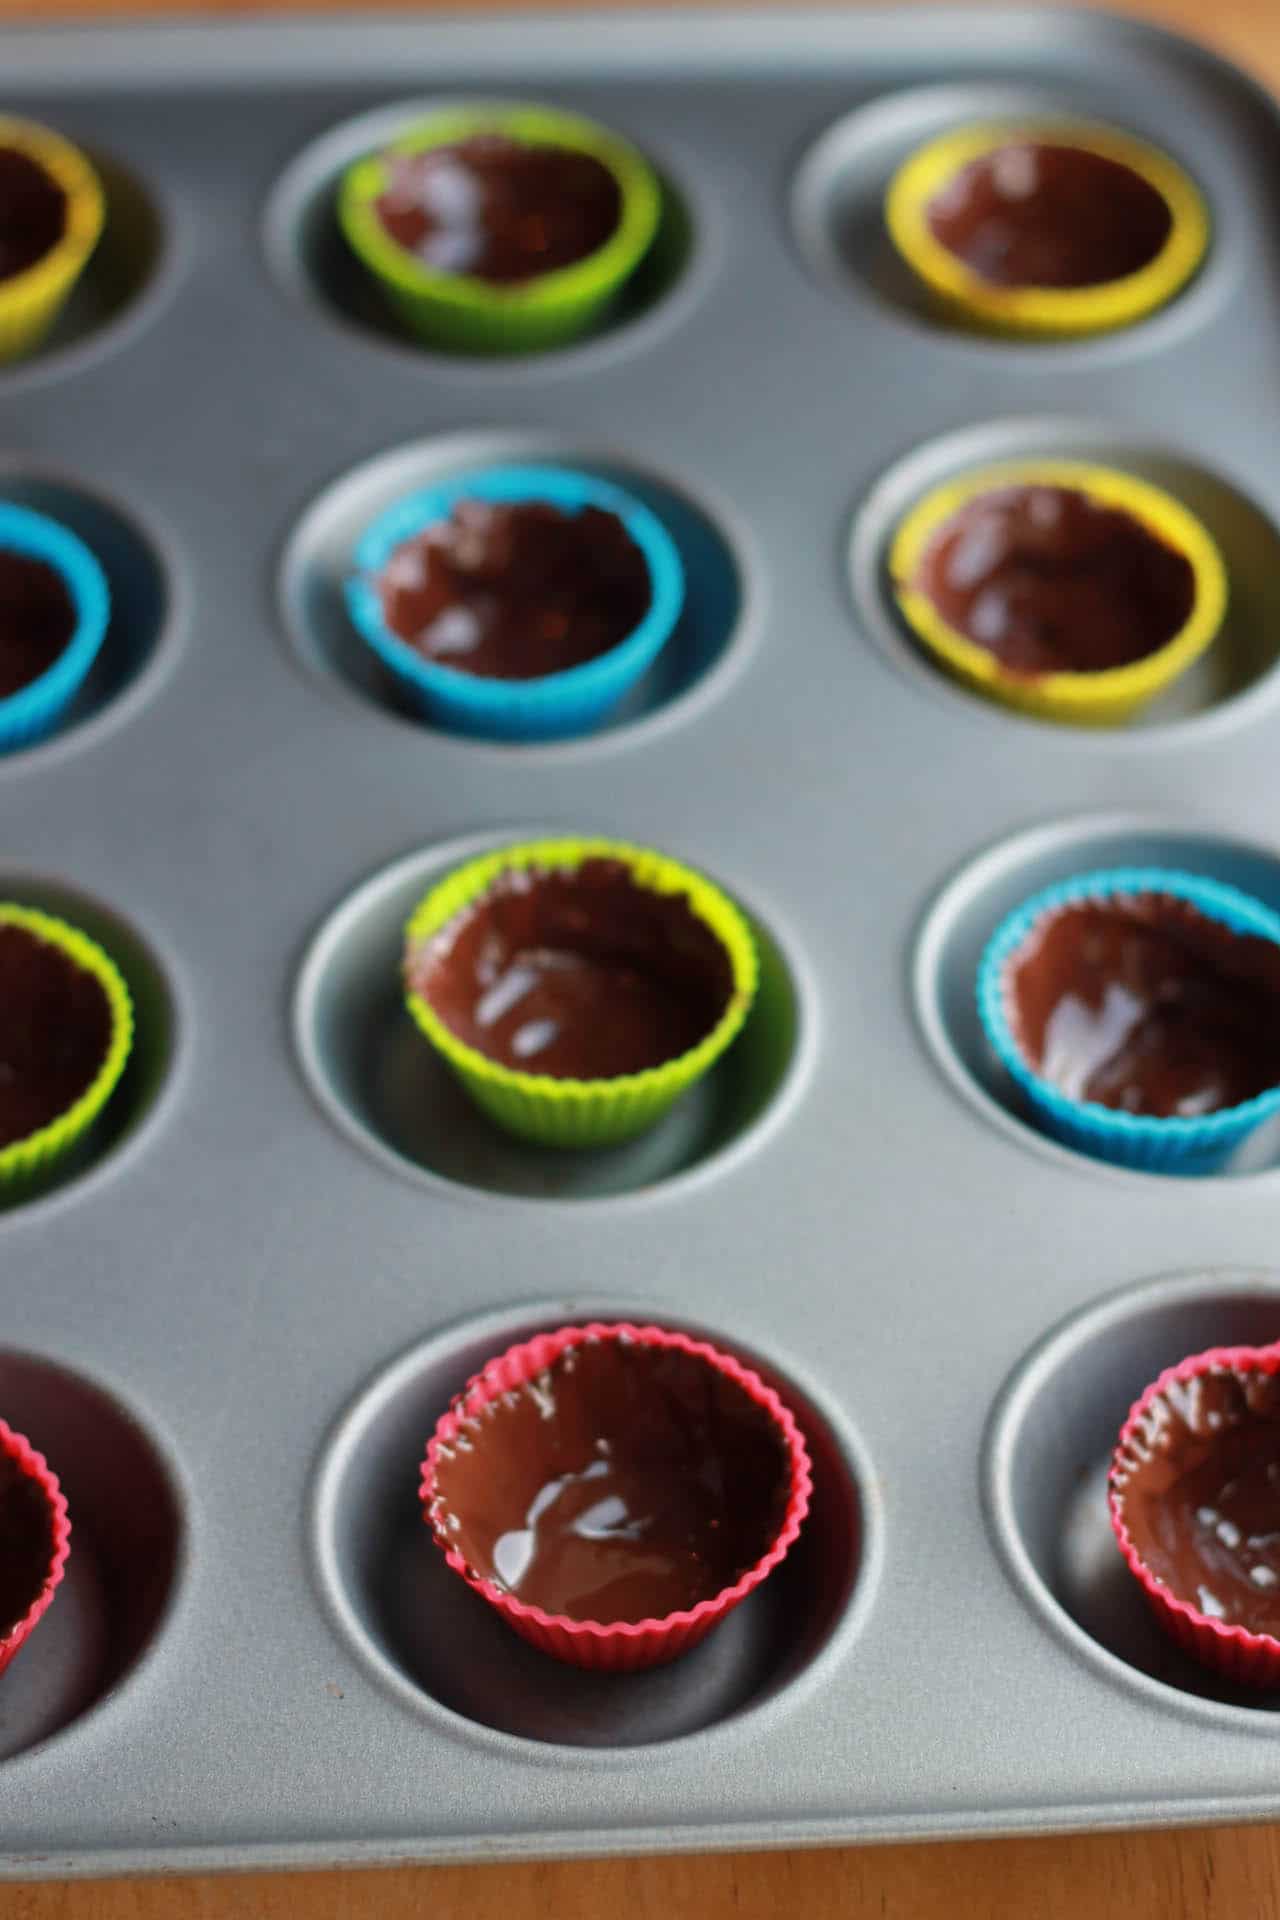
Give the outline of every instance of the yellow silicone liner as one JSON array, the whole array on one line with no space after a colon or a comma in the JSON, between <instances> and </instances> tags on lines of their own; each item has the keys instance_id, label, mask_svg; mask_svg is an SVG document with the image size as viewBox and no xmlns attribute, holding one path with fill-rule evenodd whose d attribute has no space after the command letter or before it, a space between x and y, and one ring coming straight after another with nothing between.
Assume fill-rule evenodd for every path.
<instances>
[{"instance_id":1,"label":"yellow silicone liner","mask_svg":"<svg viewBox=\"0 0 1280 1920\"><path fill-rule=\"evenodd\" d=\"M35 348L48 331L98 242L106 214L102 185L86 157L62 137L37 123L0 116L0 149L20 152L40 167L66 195L66 224L61 238L49 252L21 273L0 282L0 362L13 360Z\"/></svg>"},{"instance_id":2,"label":"yellow silicone liner","mask_svg":"<svg viewBox=\"0 0 1280 1920\"><path fill-rule=\"evenodd\" d=\"M1210 221L1204 198L1188 174L1165 153L1114 129L1077 122L1036 121L968 126L942 135L914 152L895 173L886 194L885 215L890 235L902 257L953 317L985 330L1026 335L1082 336L1124 327L1155 311L1176 295L1198 268L1209 245ZM928 208L941 189L967 165L1007 145L1026 141L1072 147L1124 165L1159 192L1171 215L1170 233L1156 258L1134 273L1089 288L999 287L985 280L935 238L928 225Z\"/></svg>"},{"instance_id":3,"label":"yellow silicone liner","mask_svg":"<svg viewBox=\"0 0 1280 1920\"><path fill-rule=\"evenodd\" d=\"M43 912L8 903L0 903L0 924L18 927L65 954L74 964L95 977L105 991L110 1013L110 1035L106 1053L92 1082L67 1111L41 1129L0 1149L0 1202L19 1197L23 1189L42 1178L80 1140L100 1114L120 1080L132 1046L134 1027L132 1004L126 983L112 960L93 940L69 924Z\"/></svg>"},{"instance_id":4,"label":"yellow silicone liner","mask_svg":"<svg viewBox=\"0 0 1280 1920\"><path fill-rule=\"evenodd\" d=\"M905 618L924 646L964 683L996 701L1039 717L1079 725L1109 725L1124 721L1166 689L1206 651L1222 624L1228 597L1226 569L1216 544L1199 520L1165 491L1123 472L1072 461L1027 461L982 467L940 486L924 497L901 521L890 547L888 565L894 591ZM1123 510L1188 560L1193 570L1193 602L1187 621L1161 648L1137 662L1096 672L1062 672L1035 676L1008 672L990 652L950 625L914 582L927 547L945 523L974 498L1006 486L1040 484L1074 489L1098 505Z\"/></svg>"},{"instance_id":5,"label":"yellow silicone liner","mask_svg":"<svg viewBox=\"0 0 1280 1920\"><path fill-rule=\"evenodd\" d=\"M615 1145L647 1129L712 1066L737 1036L749 1011L758 983L758 958L750 927L741 911L705 877L660 853L607 839L555 838L512 845L466 863L433 887L412 914L405 931L407 978L422 947L505 872L529 868L572 871L594 857L624 863L638 886L656 893L681 895L723 946L731 965L732 991L718 1022L696 1047L668 1062L636 1074L595 1081L526 1073L494 1061L456 1037L422 995L409 986L406 1005L421 1031L458 1075L475 1101L508 1131L543 1144L572 1147Z\"/></svg>"},{"instance_id":6,"label":"yellow silicone liner","mask_svg":"<svg viewBox=\"0 0 1280 1920\"><path fill-rule=\"evenodd\" d=\"M583 332L615 297L642 259L656 235L661 213L661 189L653 170L633 146L589 119L537 106L482 103L435 114L407 128L385 151L412 155L483 133L497 133L530 145L555 146L594 157L612 173L621 195L619 224L603 245L583 259L515 284L501 287L476 276L443 272L422 262L392 239L376 213L376 203L387 183L387 170L382 152L366 155L347 169L338 188L338 218L348 243L412 331L439 345L472 352L532 351L564 342Z\"/></svg>"}]
</instances>

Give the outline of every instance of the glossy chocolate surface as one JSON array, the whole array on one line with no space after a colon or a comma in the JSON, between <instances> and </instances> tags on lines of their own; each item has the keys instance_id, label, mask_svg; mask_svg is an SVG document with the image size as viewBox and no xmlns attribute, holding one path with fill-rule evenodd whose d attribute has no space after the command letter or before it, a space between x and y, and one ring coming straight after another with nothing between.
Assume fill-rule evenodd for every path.
<instances>
[{"instance_id":1,"label":"glossy chocolate surface","mask_svg":"<svg viewBox=\"0 0 1280 1920\"><path fill-rule=\"evenodd\" d=\"M590 858L575 870L510 870L408 961L408 980L459 1039L510 1068L562 1078L607 1079L658 1066L694 1048L717 1023L732 993L731 964L722 944L681 895L657 893L637 885L622 861Z\"/></svg>"},{"instance_id":2,"label":"glossy chocolate surface","mask_svg":"<svg viewBox=\"0 0 1280 1920\"><path fill-rule=\"evenodd\" d=\"M93 1082L109 1051L112 1015L104 988L93 974L73 962L61 949L20 927L0 921L0 1149L34 1133L66 1112Z\"/></svg>"},{"instance_id":3,"label":"glossy chocolate surface","mask_svg":"<svg viewBox=\"0 0 1280 1920\"><path fill-rule=\"evenodd\" d=\"M1013 1030L1031 1064L1067 1096L1136 1114L1195 1117L1238 1105L1280 1083L1280 946L1262 938L1239 935L1168 895L1142 895L1076 904L1045 919L1014 959L1011 977Z\"/></svg>"},{"instance_id":4,"label":"glossy chocolate surface","mask_svg":"<svg viewBox=\"0 0 1280 1920\"><path fill-rule=\"evenodd\" d=\"M1280 1378L1259 1372L1217 1369L1171 1387L1153 1401L1111 1475L1133 1544L1144 1565L1176 1596L1211 1618L1280 1637Z\"/></svg>"},{"instance_id":5,"label":"glossy chocolate surface","mask_svg":"<svg viewBox=\"0 0 1280 1920\"><path fill-rule=\"evenodd\" d=\"M1076 147L1045 142L1012 142L960 168L928 205L927 221L934 238L984 280L996 286L1069 289L1103 285L1141 270L1159 254L1173 225L1169 209L1160 193L1127 165Z\"/></svg>"},{"instance_id":6,"label":"glossy chocolate surface","mask_svg":"<svg viewBox=\"0 0 1280 1920\"><path fill-rule=\"evenodd\" d=\"M39 559L0 547L0 699L7 698L43 675L70 643L76 624L76 610L68 588L58 571Z\"/></svg>"},{"instance_id":7,"label":"glossy chocolate surface","mask_svg":"<svg viewBox=\"0 0 1280 1920\"><path fill-rule=\"evenodd\" d=\"M23 152L0 145L0 282L27 271L50 252L63 236L66 222L67 202L65 193L46 171Z\"/></svg>"},{"instance_id":8,"label":"glossy chocolate surface","mask_svg":"<svg viewBox=\"0 0 1280 1920\"><path fill-rule=\"evenodd\" d=\"M544 676L577 666L620 644L641 623L651 603L650 577L644 557L617 515L593 506L571 514L545 502L496 504L476 499L459 501L449 516L397 548L376 580L386 626L431 661L481 677L520 680Z\"/></svg>"},{"instance_id":9,"label":"glossy chocolate surface","mask_svg":"<svg viewBox=\"0 0 1280 1920\"><path fill-rule=\"evenodd\" d=\"M949 624L992 654L1008 672L1032 676L1058 672L1096 672L1129 664L1158 650L1184 626L1194 604L1195 584L1191 563L1126 512L1097 504L1076 489L1055 485L1021 484L992 489L969 500L938 530L923 555L914 583Z\"/></svg>"},{"instance_id":10,"label":"glossy chocolate surface","mask_svg":"<svg viewBox=\"0 0 1280 1920\"><path fill-rule=\"evenodd\" d=\"M0 1453L0 1641L22 1620L41 1591L50 1569L53 1553L53 1521L48 1501L40 1485L6 1454Z\"/></svg>"},{"instance_id":11,"label":"glossy chocolate surface","mask_svg":"<svg viewBox=\"0 0 1280 1920\"><path fill-rule=\"evenodd\" d=\"M474 1571L551 1614L606 1623L658 1618L693 1606L732 1585L769 1550L783 1521L789 1481L785 1442L771 1417L736 1383L696 1355L624 1341L597 1339L569 1349L532 1382L486 1407L439 1456L433 1519Z\"/></svg>"},{"instance_id":12,"label":"glossy chocolate surface","mask_svg":"<svg viewBox=\"0 0 1280 1920\"><path fill-rule=\"evenodd\" d=\"M591 155L556 146L528 144L497 134L478 134L457 143L414 154L387 153L388 184L375 206L382 225L396 243L436 271L476 277L498 284L518 283L573 264L600 250L617 228L621 214L621 193L611 170Z\"/></svg>"}]
</instances>

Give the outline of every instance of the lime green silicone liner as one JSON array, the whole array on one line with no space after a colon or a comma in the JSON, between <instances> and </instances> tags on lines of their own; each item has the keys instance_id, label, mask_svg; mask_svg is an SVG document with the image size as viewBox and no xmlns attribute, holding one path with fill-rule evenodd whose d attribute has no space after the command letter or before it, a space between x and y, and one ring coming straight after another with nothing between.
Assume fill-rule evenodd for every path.
<instances>
[{"instance_id":1,"label":"lime green silicone liner","mask_svg":"<svg viewBox=\"0 0 1280 1920\"><path fill-rule=\"evenodd\" d=\"M1033 460L995 465L969 472L931 491L902 519L891 546L888 567L904 617L926 648L962 682L1000 703L1044 719L1085 726L1119 725L1164 691L1206 651L1221 627L1229 595L1226 568L1215 542L1199 520L1169 494L1129 474L1076 461ZM948 623L915 581L925 553L947 522L972 500L1011 485L1072 488L1097 505L1126 512L1190 563L1193 575L1193 605L1181 629L1152 653L1127 665L1091 672L1064 671L1035 675L1012 673L988 650Z\"/></svg>"},{"instance_id":2,"label":"lime green silicone liner","mask_svg":"<svg viewBox=\"0 0 1280 1920\"><path fill-rule=\"evenodd\" d=\"M62 191L66 198L65 228L61 237L48 253L21 272L0 283L0 362L14 359L34 349L48 331L97 244L104 223L105 203L100 180L82 153L58 135L36 123L0 116L0 149L19 152L36 164Z\"/></svg>"},{"instance_id":3,"label":"lime green silicone liner","mask_svg":"<svg viewBox=\"0 0 1280 1920\"><path fill-rule=\"evenodd\" d=\"M443 272L427 265L392 239L377 214L376 203L388 183L383 153L368 154L348 168L338 188L338 219L349 244L410 328L428 341L468 352L531 351L562 343L585 331L619 291L655 239L661 211L661 189L651 168L630 144L585 118L548 109L485 103L436 114L410 127L384 151L411 155L489 132L529 145L553 146L591 155L611 172L622 195L618 225L604 245L580 261L513 285L497 285L476 276Z\"/></svg>"},{"instance_id":4,"label":"lime green silicone liner","mask_svg":"<svg viewBox=\"0 0 1280 1920\"><path fill-rule=\"evenodd\" d=\"M897 250L933 294L959 320L977 328L1026 335L1084 336L1130 325L1169 302L1198 268L1209 245L1211 220L1196 183L1167 154L1115 129L1090 124L1048 121L967 126L940 135L911 154L892 179L885 200L886 223ZM986 280L933 236L928 213L934 199L966 166L1019 141L1077 148L1128 168L1161 196L1170 214L1170 232L1158 254L1147 265L1121 278L1081 288L1007 287Z\"/></svg>"},{"instance_id":5,"label":"lime green silicone liner","mask_svg":"<svg viewBox=\"0 0 1280 1920\"><path fill-rule=\"evenodd\" d=\"M134 1027L132 1004L124 979L107 954L86 935L64 921L39 911L0 902L0 924L18 927L57 949L99 982L107 998L110 1017L110 1038L105 1056L92 1082L67 1111L41 1129L0 1149L0 1202L19 1197L24 1188L41 1180L84 1135L101 1113L121 1077L132 1046Z\"/></svg>"},{"instance_id":6,"label":"lime green silicone liner","mask_svg":"<svg viewBox=\"0 0 1280 1920\"><path fill-rule=\"evenodd\" d=\"M422 947L506 871L528 868L574 870L591 858L625 863L636 885L656 893L684 895L698 918L715 934L731 961L732 993L717 1023L695 1048L657 1067L634 1074L593 1082L526 1073L504 1066L459 1040L419 992L408 987L407 1005L421 1031L455 1071L476 1103L509 1132L543 1144L579 1148L618 1144L648 1129L713 1065L740 1032L757 989L758 961L751 929L742 912L706 878L657 852L605 839L562 838L523 843L471 860L435 886L415 910L406 927L406 977Z\"/></svg>"}]
</instances>

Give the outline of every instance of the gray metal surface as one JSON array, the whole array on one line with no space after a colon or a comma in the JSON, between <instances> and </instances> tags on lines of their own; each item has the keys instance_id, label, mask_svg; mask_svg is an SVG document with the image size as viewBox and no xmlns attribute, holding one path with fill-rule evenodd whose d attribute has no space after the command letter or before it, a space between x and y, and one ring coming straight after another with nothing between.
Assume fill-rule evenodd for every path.
<instances>
[{"instance_id":1,"label":"gray metal surface","mask_svg":"<svg viewBox=\"0 0 1280 1920\"><path fill-rule=\"evenodd\" d=\"M1280 1172L1187 1182L1113 1173L1046 1146L1007 1111L973 1034L968 991L981 935L1010 894L1095 855L1176 855L1280 897L1276 831L1280 122L1250 83L1199 51L1103 17L947 12L22 30L3 36L5 98L112 156L154 203L124 215L61 348L0 378L1 487L98 517L128 614L81 724L43 749L0 762L0 887L69 906L125 954L144 1030L109 1152L62 1190L0 1219L0 1409L42 1441L66 1479L78 1531L72 1581L0 1693L0 1844L14 1876L187 1866L569 1854L1246 1818L1280 1813L1279 1716L1207 1689L1158 1649L1107 1553L1095 1470L1133 1392L1186 1346L1277 1330L1280 1281L1241 1270L1274 1257ZM412 1507L417 1450L466 1367L530 1325L619 1308L690 1322L761 1358L800 1403L819 1457L820 1498L803 1553L690 1662L643 1680L583 1681L523 1650L438 1566ZM482 1140L394 1019L395 926L416 889L478 836L527 827L599 828L671 848L740 893L768 937L770 990L734 1069L657 1145L568 1172ZM593 742L499 750L414 727L356 686L331 601L345 527L399 480L517 446L623 469L689 510L723 570L673 678ZM1040 443L1123 453L1190 489L1226 547L1238 591L1221 669L1144 727L1096 738L1022 722L964 698L919 663L881 606L876 554L897 500L958 461ZM545 360L493 367L418 353L325 304L333 268L316 196L369 113L456 91L538 94L599 115L645 145L688 203L694 233L684 268L617 332ZM1185 298L1133 332L1078 346L991 345L935 327L893 273L868 211L896 151L943 120L992 105L993 87L1117 121L1168 144L1204 183L1216 216L1213 256ZM1004 1381L1056 1322L1086 1309L1003 1393Z\"/></svg>"}]
</instances>

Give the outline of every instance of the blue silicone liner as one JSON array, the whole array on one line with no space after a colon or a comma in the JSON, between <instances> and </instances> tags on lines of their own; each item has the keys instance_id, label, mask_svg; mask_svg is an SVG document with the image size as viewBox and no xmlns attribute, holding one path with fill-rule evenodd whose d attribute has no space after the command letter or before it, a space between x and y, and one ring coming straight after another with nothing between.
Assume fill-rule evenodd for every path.
<instances>
[{"instance_id":1,"label":"blue silicone liner","mask_svg":"<svg viewBox=\"0 0 1280 1920\"><path fill-rule=\"evenodd\" d=\"M566 467L503 466L476 471L401 499L374 520L361 537L354 555L355 572L346 583L347 610L360 636L428 718L456 732L499 740L560 739L590 731L617 705L652 664L672 634L684 604L684 569L674 541L655 515L625 490ZM572 514L594 506L616 515L643 555L650 579L651 603L642 621L624 640L604 654L562 672L521 681L477 677L425 658L386 627L375 580L395 549L431 525L446 519L456 504L469 499L506 504L545 503Z\"/></svg>"},{"instance_id":2,"label":"blue silicone liner","mask_svg":"<svg viewBox=\"0 0 1280 1920\"><path fill-rule=\"evenodd\" d=\"M1042 918L1085 900L1156 894L1184 901L1208 918L1240 934L1265 938L1280 946L1280 915L1235 887L1178 871L1153 868L1123 868L1086 873L1035 894L1001 922L986 948L979 968L977 990L979 1012L987 1040L1048 1131L1072 1147L1115 1164L1173 1174L1197 1174L1218 1168L1256 1127L1280 1112L1280 1087L1270 1089L1244 1104L1197 1118L1135 1115L1069 1097L1028 1065L1008 1021L1005 987L1009 965Z\"/></svg>"},{"instance_id":3,"label":"blue silicone liner","mask_svg":"<svg viewBox=\"0 0 1280 1920\"><path fill-rule=\"evenodd\" d=\"M61 523L24 507L0 503L0 549L44 561L63 578L76 610L76 625L65 649L43 674L0 702L0 754L23 747L46 736L56 727L81 687L101 647L110 619L110 593L102 568L84 542Z\"/></svg>"}]
</instances>

